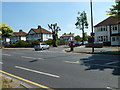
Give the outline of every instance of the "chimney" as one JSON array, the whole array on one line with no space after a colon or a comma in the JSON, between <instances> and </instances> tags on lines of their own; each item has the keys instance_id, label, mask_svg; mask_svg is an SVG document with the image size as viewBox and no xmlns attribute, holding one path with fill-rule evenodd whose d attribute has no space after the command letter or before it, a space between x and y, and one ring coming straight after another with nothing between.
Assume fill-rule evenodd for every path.
<instances>
[{"instance_id":1,"label":"chimney","mask_svg":"<svg viewBox=\"0 0 120 90\"><path fill-rule=\"evenodd\" d=\"M21 28L19 31L20 32L22 32Z\"/></svg>"},{"instance_id":2,"label":"chimney","mask_svg":"<svg viewBox=\"0 0 120 90\"><path fill-rule=\"evenodd\" d=\"M42 26L38 25L38 29L41 29L41 27Z\"/></svg>"}]
</instances>

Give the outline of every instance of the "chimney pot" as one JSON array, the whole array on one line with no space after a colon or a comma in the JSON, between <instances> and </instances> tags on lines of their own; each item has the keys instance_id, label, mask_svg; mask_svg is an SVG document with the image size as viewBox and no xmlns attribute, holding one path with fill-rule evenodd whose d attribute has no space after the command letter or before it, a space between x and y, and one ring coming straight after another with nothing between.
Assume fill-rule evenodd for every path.
<instances>
[{"instance_id":1,"label":"chimney pot","mask_svg":"<svg viewBox=\"0 0 120 90\"><path fill-rule=\"evenodd\" d=\"M22 30L19 30L19 32L22 32Z\"/></svg>"},{"instance_id":2,"label":"chimney pot","mask_svg":"<svg viewBox=\"0 0 120 90\"><path fill-rule=\"evenodd\" d=\"M42 26L38 25L38 29L42 28L40 27Z\"/></svg>"}]
</instances>

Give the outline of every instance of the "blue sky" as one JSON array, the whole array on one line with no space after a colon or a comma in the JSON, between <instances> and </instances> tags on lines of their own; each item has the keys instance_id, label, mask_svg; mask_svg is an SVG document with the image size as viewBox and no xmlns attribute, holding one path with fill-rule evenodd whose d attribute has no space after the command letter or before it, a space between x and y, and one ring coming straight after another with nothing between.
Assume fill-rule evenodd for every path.
<instances>
[{"instance_id":1,"label":"blue sky","mask_svg":"<svg viewBox=\"0 0 120 90\"><path fill-rule=\"evenodd\" d=\"M23 29L26 33L27 32L32 28L37 28L38 25L40 25L44 28L48 30L48 24L56 23L60 26L61 30L59 33L59 36L63 34L63 33L67 33L71 32L76 34L74 35L82 35L80 30L76 29L75 24L78 10L79 11L81 12L84 11L88 14L87 15L89 26L89 28L84 30L89 34L91 32L90 17L90 6L89 2L2 2L2 22L7 24L10 25L15 32L19 31L19 29ZM93 5L94 24L94 25L98 23L104 19L108 17L109 17L106 12L112 6L110 5L116 4L113 2L94 2Z\"/></svg>"}]
</instances>

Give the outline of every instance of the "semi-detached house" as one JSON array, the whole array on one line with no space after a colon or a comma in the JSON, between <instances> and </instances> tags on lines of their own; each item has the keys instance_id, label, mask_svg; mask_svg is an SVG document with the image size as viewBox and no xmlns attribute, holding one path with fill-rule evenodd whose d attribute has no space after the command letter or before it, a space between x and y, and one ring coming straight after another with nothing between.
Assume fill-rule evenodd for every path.
<instances>
[{"instance_id":1,"label":"semi-detached house","mask_svg":"<svg viewBox=\"0 0 120 90\"><path fill-rule=\"evenodd\" d=\"M95 42L104 42L105 45L113 45L117 46L120 45L120 18L116 18L112 16L109 17L101 22L94 26L95 36L94 40L95 38Z\"/></svg>"},{"instance_id":2,"label":"semi-detached house","mask_svg":"<svg viewBox=\"0 0 120 90\"><path fill-rule=\"evenodd\" d=\"M45 29L38 25L38 28L36 29L31 28L27 35L27 41L31 42L35 40L44 41L49 40L47 39L52 39L52 33L49 31Z\"/></svg>"},{"instance_id":3,"label":"semi-detached house","mask_svg":"<svg viewBox=\"0 0 120 90\"><path fill-rule=\"evenodd\" d=\"M13 33L10 39L11 43L15 43L20 40L26 41L26 37L27 33L22 30L19 30L19 32L13 32Z\"/></svg>"},{"instance_id":4,"label":"semi-detached house","mask_svg":"<svg viewBox=\"0 0 120 90\"><path fill-rule=\"evenodd\" d=\"M67 40L65 41L73 40L74 35L75 34L70 32L69 34L64 33L64 35L63 33L61 37L60 35L60 40Z\"/></svg>"}]
</instances>

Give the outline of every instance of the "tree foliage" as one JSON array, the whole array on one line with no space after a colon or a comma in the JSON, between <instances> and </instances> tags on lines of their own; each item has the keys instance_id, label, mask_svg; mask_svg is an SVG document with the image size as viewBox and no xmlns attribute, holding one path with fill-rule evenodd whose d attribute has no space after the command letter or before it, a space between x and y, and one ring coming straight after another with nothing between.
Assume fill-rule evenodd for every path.
<instances>
[{"instance_id":1,"label":"tree foliage","mask_svg":"<svg viewBox=\"0 0 120 90\"><path fill-rule=\"evenodd\" d=\"M87 15L85 11L81 12L83 13L78 12L78 16L76 20L78 21L75 23L77 29L82 30L82 36L83 34L82 43L83 44L85 39L84 30L86 28L88 28Z\"/></svg>"},{"instance_id":2,"label":"tree foliage","mask_svg":"<svg viewBox=\"0 0 120 90\"><path fill-rule=\"evenodd\" d=\"M8 38L13 34L13 29L9 26L6 24L0 23L0 31L2 31L2 37L5 38L5 37Z\"/></svg>"},{"instance_id":3,"label":"tree foliage","mask_svg":"<svg viewBox=\"0 0 120 90\"><path fill-rule=\"evenodd\" d=\"M53 43L53 47L57 47L58 45L58 31L61 31L60 27L57 25L57 23L53 24L48 24L49 29L53 30L52 31Z\"/></svg>"},{"instance_id":4,"label":"tree foliage","mask_svg":"<svg viewBox=\"0 0 120 90\"><path fill-rule=\"evenodd\" d=\"M81 41L81 37L78 35L73 38L77 41Z\"/></svg>"},{"instance_id":5,"label":"tree foliage","mask_svg":"<svg viewBox=\"0 0 120 90\"><path fill-rule=\"evenodd\" d=\"M114 6L113 4L111 9L110 7L110 11L107 11L108 15L115 16L115 17L119 17L120 19L120 1L116 2L116 3Z\"/></svg>"}]
</instances>

